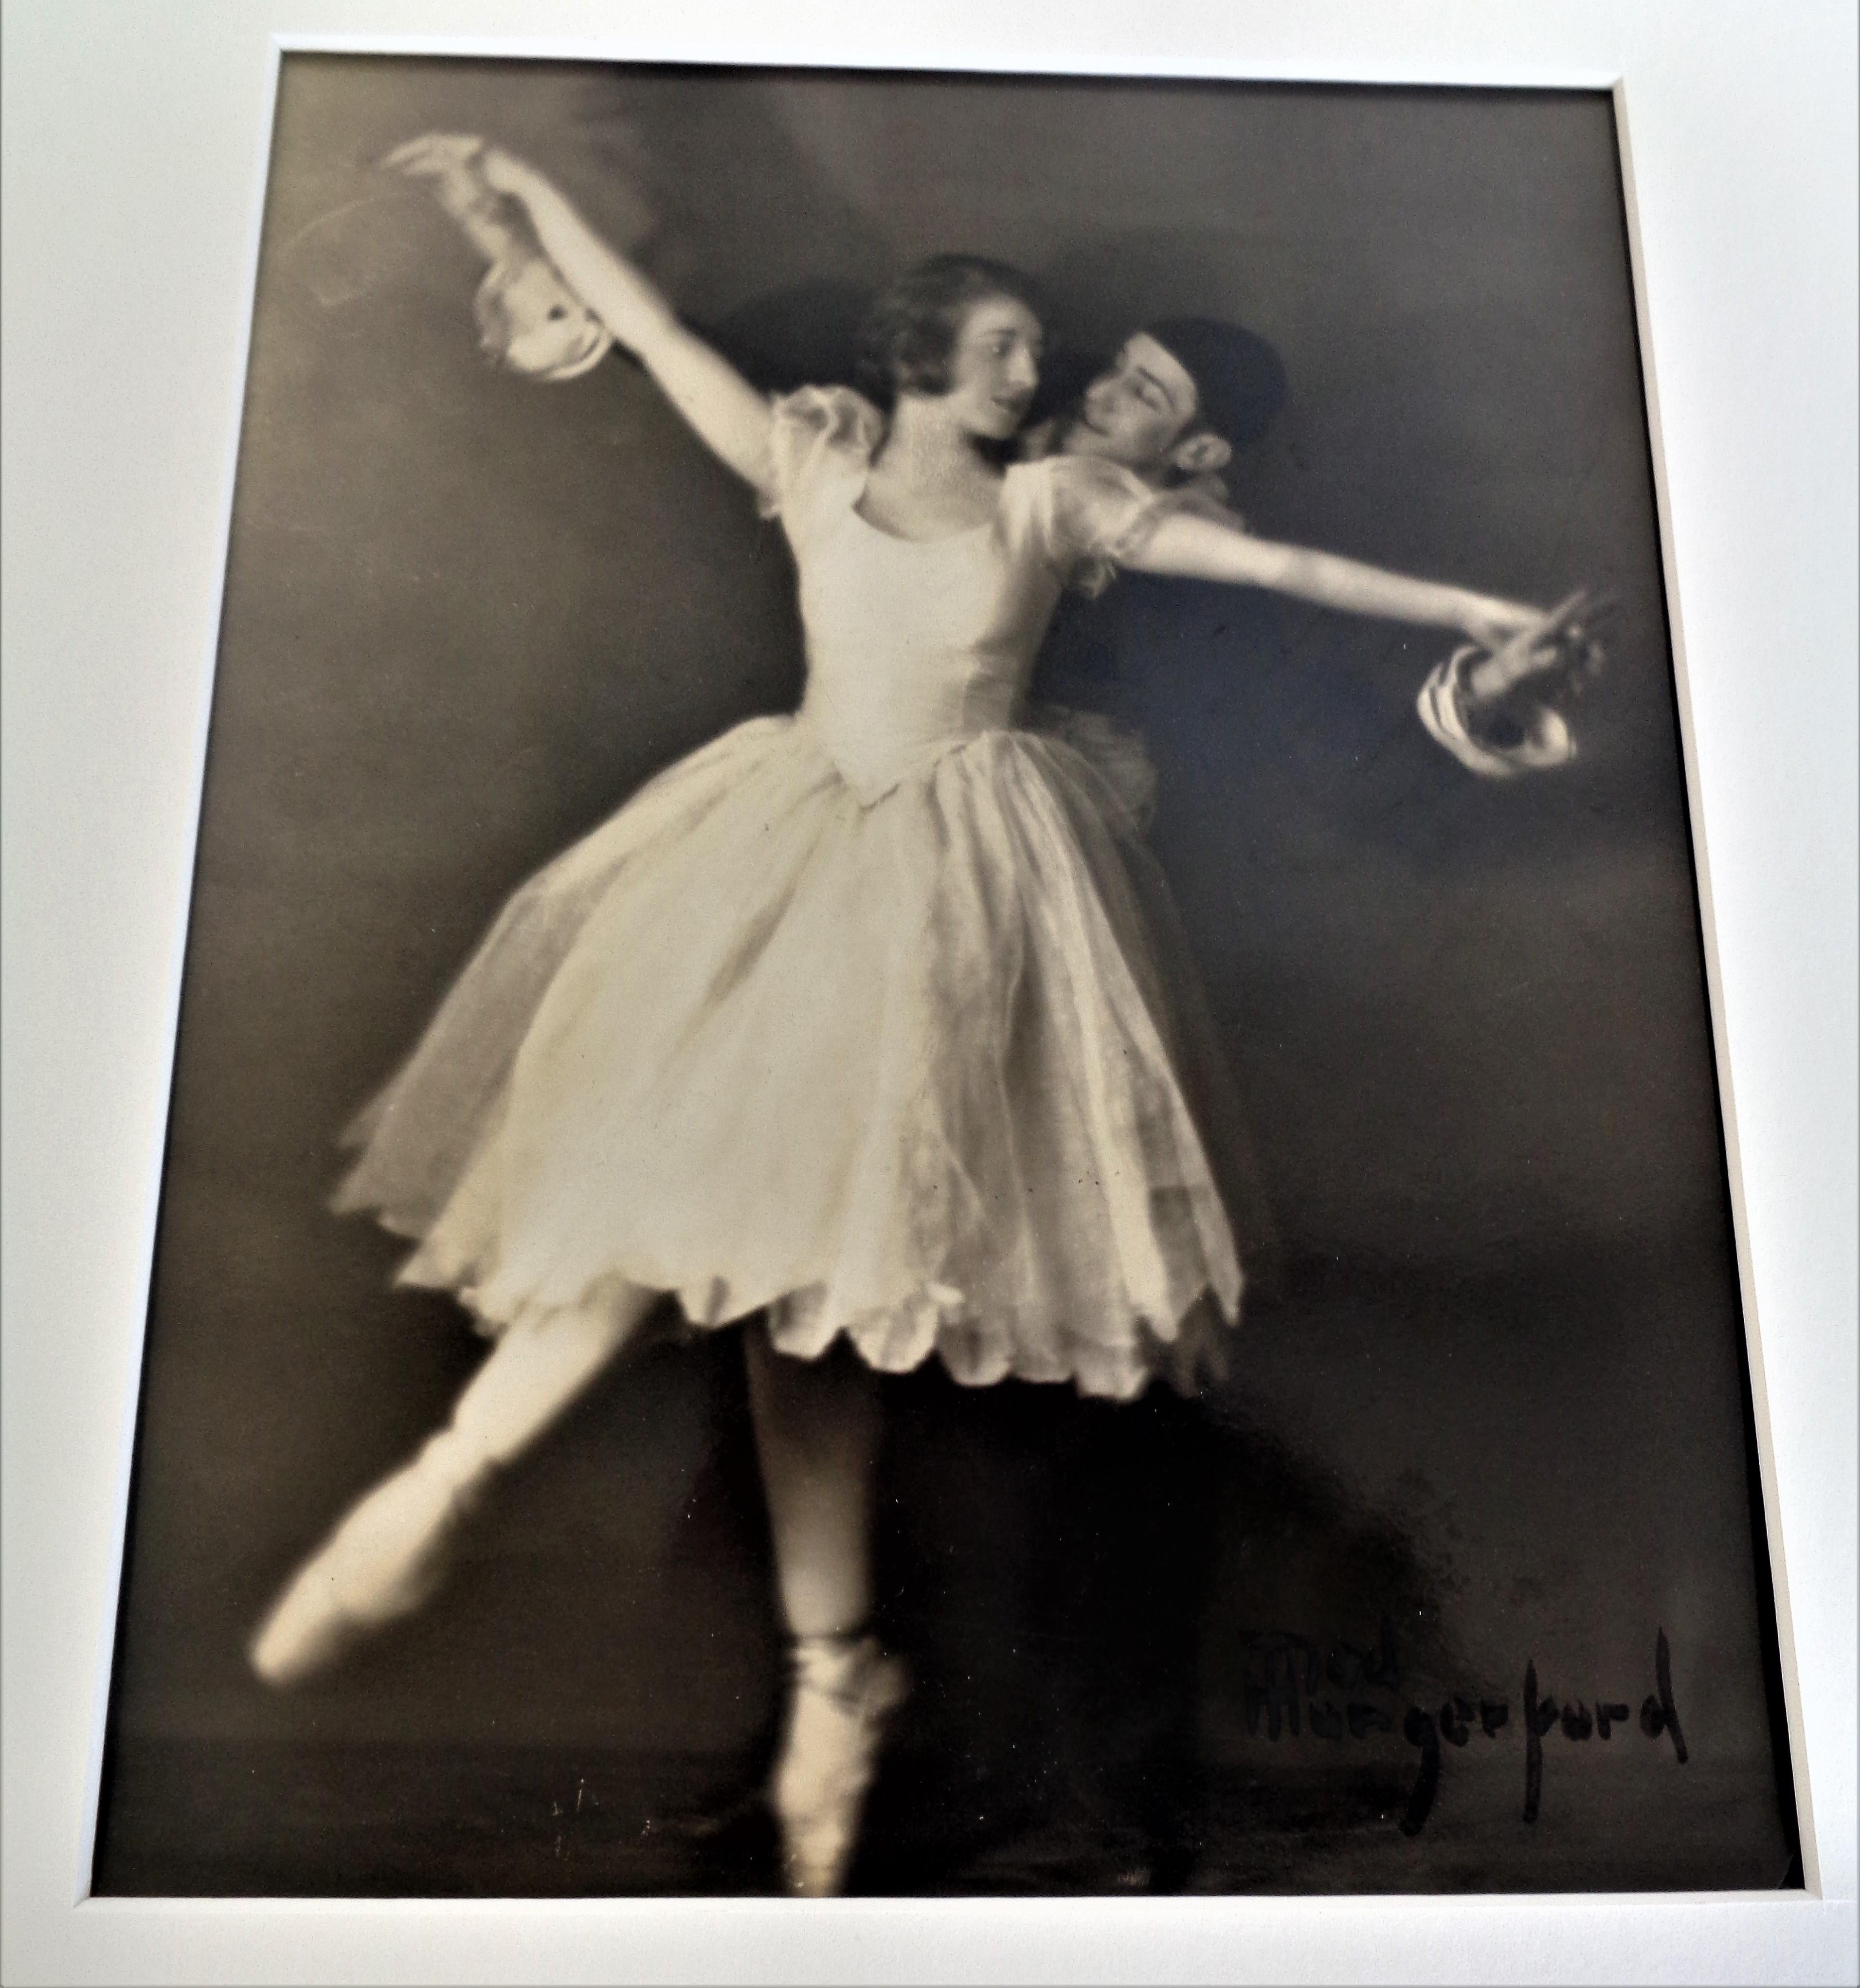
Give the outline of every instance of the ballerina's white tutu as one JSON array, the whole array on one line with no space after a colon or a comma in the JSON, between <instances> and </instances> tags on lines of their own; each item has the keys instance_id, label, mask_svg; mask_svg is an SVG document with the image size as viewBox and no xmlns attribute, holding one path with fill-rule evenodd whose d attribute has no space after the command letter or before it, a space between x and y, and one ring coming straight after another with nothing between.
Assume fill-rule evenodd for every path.
<instances>
[{"instance_id":1,"label":"ballerina's white tutu","mask_svg":"<svg viewBox=\"0 0 1860 1988\"><path fill-rule=\"evenodd\" d=\"M856 511L880 418L849 391L808 390L776 405L775 507L796 555L808 653L807 691L796 715L748 722L671 768L516 894L401 1072L357 1124L363 1152L336 1199L418 1241L400 1280L456 1292L489 1331L562 1309L600 1310L626 1284L675 1291L694 1326L717 1327L766 1308L780 1349L812 1357L842 1333L873 1368L902 1371L938 1354L958 1381L1072 1380L1085 1392L1127 1398L1160 1368L1185 1378L1237 1318L1242 1276L1220 1184L1222 1078L1170 906L1123 798L1073 744L1015 726L1034 658L1065 579L1129 551L1168 502L1111 465L1059 457L1010 469L991 524L927 543L888 536Z\"/></svg>"}]
</instances>

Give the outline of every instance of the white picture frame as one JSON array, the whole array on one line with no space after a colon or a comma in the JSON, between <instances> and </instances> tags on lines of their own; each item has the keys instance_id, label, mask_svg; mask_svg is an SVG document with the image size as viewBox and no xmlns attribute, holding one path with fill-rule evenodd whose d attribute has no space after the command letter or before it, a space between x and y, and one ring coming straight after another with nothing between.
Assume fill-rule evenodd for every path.
<instances>
[{"instance_id":1,"label":"white picture frame","mask_svg":"<svg viewBox=\"0 0 1860 1988\"><path fill-rule=\"evenodd\" d=\"M8 1979L77 1980L792 1979L1840 1980L1854 1978L1855 1864L1855 24L1838 4L1771 13L1722 5L1696 18L1692 33L1642 0L1423 14L1332 1L1291 18L1261 8L951 7L937 17L882 19L850 5L769 18L727 0L694 0L675 19L633 8L411 1L356 16L325 0L125 14L97 5L29 8L8 22L5 1972ZM1614 87L1628 145L1632 226L1808 1889L1796 1897L522 1905L90 1900L85 1898L170 1067L267 138L280 46Z\"/></svg>"}]
</instances>

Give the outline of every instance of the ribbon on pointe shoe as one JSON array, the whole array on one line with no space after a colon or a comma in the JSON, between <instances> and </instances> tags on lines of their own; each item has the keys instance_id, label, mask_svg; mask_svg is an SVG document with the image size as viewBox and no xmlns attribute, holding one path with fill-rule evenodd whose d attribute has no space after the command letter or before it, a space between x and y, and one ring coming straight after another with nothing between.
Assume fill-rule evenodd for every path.
<instances>
[{"instance_id":1,"label":"ribbon on pointe shoe","mask_svg":"<svg viewBox=\"0 0 1860 1988\"><path fill-rule=\"evenodd\" d=\"M785 1878L791 1893L804 1897L833 1897L842 1890L857 1844L859 1827L886 1722L909 1693L909 1675L903 1661L885 1652L875 1636L856 1634L798 1637L792 1648L792 1692L787 1733L772 1783L771 1797L781 1834Z\"/></svg>"}]
</instances>

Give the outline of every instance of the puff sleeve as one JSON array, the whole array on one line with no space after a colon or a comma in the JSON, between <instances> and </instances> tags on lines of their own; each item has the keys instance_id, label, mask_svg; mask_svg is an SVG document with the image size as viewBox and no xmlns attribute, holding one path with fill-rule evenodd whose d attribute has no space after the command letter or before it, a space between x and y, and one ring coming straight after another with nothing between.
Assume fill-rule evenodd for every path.
<instances>
[{"instance_id":1,"label":"puff sleeve","mask_svg":"<svg viewBox=\"0 0 1860 1988\"><path fill-rule=\"evenodd\" d=\"M1181 507L1176 493L1156 492L1122 466L1091 457L1055 456L1033 466L1038 473L1032 508L1032 524L1045 559L1064 581L1090 594L1103 590L1119 563L1138 554L1161 519Z\"/></svg>"},{"instance_id":2,"label":"puff sleeve","mask_svg":"<svg viewBox=\"0 0 1860 1988\"><path fill-rule=\"evenodd\" d=\"M770 439L771 489L761 506L765 516L781 518L793 530L820 502L856 502L874 452L884 431L884 419L872 404L849 387L807 387L776 398L772 402L773 424Z\"/></svg>"}]
</instances>

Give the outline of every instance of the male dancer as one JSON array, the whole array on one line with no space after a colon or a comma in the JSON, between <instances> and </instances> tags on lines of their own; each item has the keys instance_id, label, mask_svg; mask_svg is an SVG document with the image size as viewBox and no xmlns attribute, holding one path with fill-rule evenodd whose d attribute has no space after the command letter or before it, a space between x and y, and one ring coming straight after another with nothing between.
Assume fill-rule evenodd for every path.
<instances>
[{"instance_id":1,"label":"male dancer","mask_svg":"<svg viewBox=\"0 0 1860 1988\"><path fill-rule=\"evenodd\" d=\"M1241 327L1203 317L1164 320L1131 335L1109 365L1092 378L1074 406L1054 418L1031 438L1037 447L1116 462L1158 490L1176 489L1211 504L1225 495L1218 478L1236 451L1264 432L1284 399L1286 383L1271 346Z\"/></svg>"}]
</instances>

